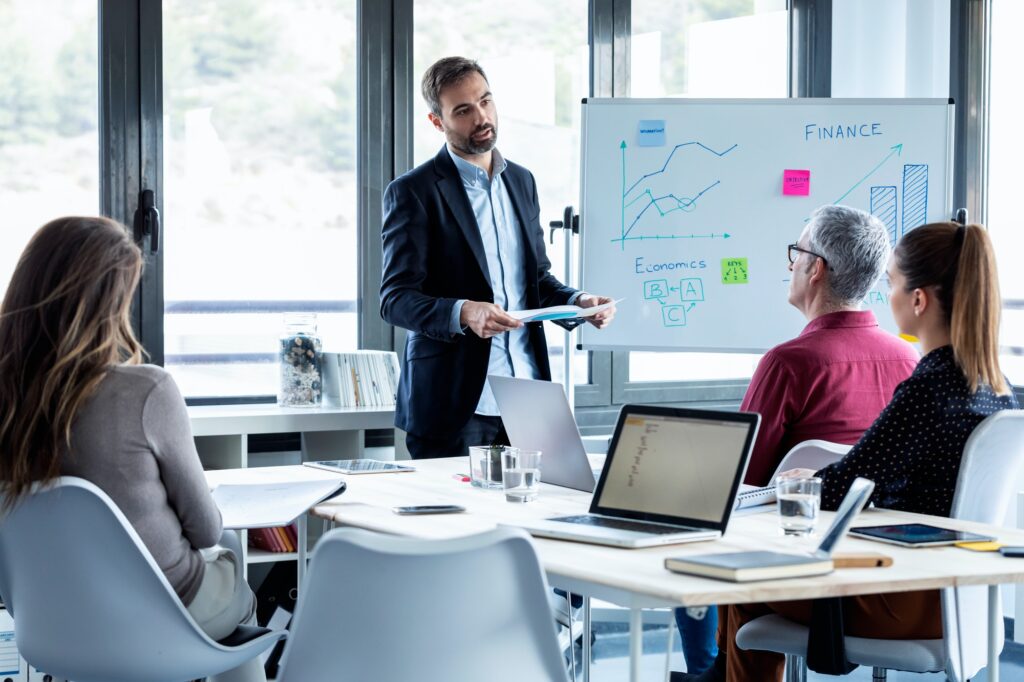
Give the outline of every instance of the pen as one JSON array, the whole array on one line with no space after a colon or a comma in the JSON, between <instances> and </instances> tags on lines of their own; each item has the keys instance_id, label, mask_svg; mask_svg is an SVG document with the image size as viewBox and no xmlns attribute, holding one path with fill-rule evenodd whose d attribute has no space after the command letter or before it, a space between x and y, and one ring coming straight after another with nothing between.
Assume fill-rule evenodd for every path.
<instances>
[{"instance_id":1,"label":"pen","mask_svg":"<svg viewBox=\"0 0 1024 682\"><path fill-rule=\"evenodd\" d=\"M452 475L453 478L462 482L469 482L471 479L467 474L456 473Z\"/></svg>"}]
</instances>

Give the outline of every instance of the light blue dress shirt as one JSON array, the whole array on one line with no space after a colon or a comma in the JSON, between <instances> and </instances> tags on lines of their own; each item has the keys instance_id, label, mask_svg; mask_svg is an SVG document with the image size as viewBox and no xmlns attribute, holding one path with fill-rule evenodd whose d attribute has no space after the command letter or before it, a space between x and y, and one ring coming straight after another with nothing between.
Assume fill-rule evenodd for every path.
<instances>
[{"instance_id":1,"label":"light blue dress shirt","mask_svg":"<svg viewBox=\"0 0 1024 682\"><path fill-rule=\"evenodd\" d=\"M507 189L501 176L508 164L496 149L492 152L493 177L489 177L487 172L458 156L448 146L448 151L460 175L480 231L487 263L487 268L495 304L506 310L526 309L527 274L524 267L524 249L529 246L523 243L522 233ZM540 375L529 346L528 328L524 327L492 337L488 370L489 374L539 379ZM480 415L495 416L499 413L489 380L484 386L476 411ZM459 321L464 300L458 300L453 308L450 329L453 334L465 333Z\"/></svg>"}]
</instances>

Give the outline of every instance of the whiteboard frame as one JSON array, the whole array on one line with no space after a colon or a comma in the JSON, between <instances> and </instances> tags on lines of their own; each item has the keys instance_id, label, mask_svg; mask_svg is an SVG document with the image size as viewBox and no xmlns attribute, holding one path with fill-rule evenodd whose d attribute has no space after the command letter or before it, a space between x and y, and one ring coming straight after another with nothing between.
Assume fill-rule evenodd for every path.
<instances>
[{"instance_id":1,"label":"whiteboard frame","mask_svg":"<svg viewBox=\"0 0 1024 682\"><path fill-rule=\"evenodd\" d=\"M860 105L947 106L947 132L945 192L945 207L950 220L954 220L953 193L955 142L955 102L953 98L762 98L602 98L593 97L581 99L580 210L578 214L580 239L578 277L581 288L585 279L585 260L587 231L585 214L587 183L587 109L589 105L611 106L630 105L660 105L677 106L690 103L714 105L733 104L797 106L808 103L831 106ZM633 351L749 354L767 352L771 348L736 348L623 345L613 344L595 345L586 341L586 336L597 333L582 324L578 334L577 350L594 351Z\"/></svg>"}]
</instances>

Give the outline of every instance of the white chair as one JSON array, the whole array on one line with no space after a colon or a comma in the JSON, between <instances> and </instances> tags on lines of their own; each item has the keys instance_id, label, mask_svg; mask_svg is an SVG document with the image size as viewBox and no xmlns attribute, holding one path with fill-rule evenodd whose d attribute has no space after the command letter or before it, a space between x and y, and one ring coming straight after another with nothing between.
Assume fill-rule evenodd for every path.
<instances>
[{"instance_id":1,"label":"white chair","mask_svg":"<svg viewBox=\"0 0 1024 682\"><path fill-rule=\"evenodd\" d=\"M942 589L943 640L888 640L846 637L846 653L850 662L873 667L875 680L885 680L887 668L915 672L945 672L952 682L966 682L987 664L988 606L987 587L978 586ZM951 518L1000 525L1013 495L1018 474L1024 461L1024 410L1005 410L989 416L974 431L965 445L951 511ZM736 641L739 648L773 651L786 654L787 680L805 680L805 661L808 629L779 616L772 615L755 619L739 630ZM999 650L1003 645L1002 617L997 613Z\"/></svg>"},{"instance_id":2,"label":"white chair","mask_svg":"<svg viewBox=\"0 0 1024 682\"><path fill-rule=\"evenodd\" d=\"M344 527L327 533L318 543L297 606L277 682L308 682L312 680L372 680L376 682L476 682L567 681L565 664L557 642L544 576L528 535L519 529L501 528L477 535L443 540L425 540L382 535Z\"/></svg>"},{"instance_id":3,"label":"white chair","mask_svg":"<svg viewBox=\"0 0 1024 682\"><path fill-rule=\"evenodd\" d=\"M798 443L787 453L777 468L774 475L791 469L802 468L817 471L839 460L850 450L852 446L818 439L813 439Z\"/></svg>"},{"instance_id":4,"label":"white chair","mask_svg":"<svg viewBox=\"0 0 1024 682\"><path fill-rule=\"evenodd\" d=\"M244 625L221 644L210 639L195 623L127 519L106 494L90 482L74 477L62 477L49 484L38 484L0 522L0 591L14 619L19 652L36 668L76 682L179 682L227 671L256 656L287 634Z\"/></svg>"}]
</instances>

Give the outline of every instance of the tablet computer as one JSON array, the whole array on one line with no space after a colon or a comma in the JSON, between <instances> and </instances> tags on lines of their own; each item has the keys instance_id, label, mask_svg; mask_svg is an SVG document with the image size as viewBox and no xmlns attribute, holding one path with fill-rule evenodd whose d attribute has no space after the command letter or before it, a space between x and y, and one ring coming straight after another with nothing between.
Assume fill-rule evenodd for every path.
<instances>
[{"instance_id":1,"label":"tablet computer","mask_svg":"<svg viewBox=\"0 0 1024 682\"><path fill-rule=\"evenodd\" d=\"M305 466L346 474L360 474L415 471L415 467L389 462L370 459L350 459L346 460L326 460L303 462Z\"/></svg>"},{"instance_id":2,"label":"tablet computer","mask_svg":"<svg viewBox=\"0 0 1024 682\"><path fill-rule=\"evenodd\" d=\"M924 524L905 524L850 528L849 534L856 537L908 547L921 547L950 545L961 542L971 542L990 541L996 538L969 532L952 530Z\"/></svg>"}]
</instances>

